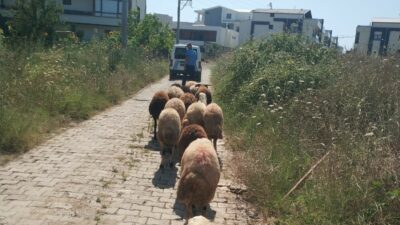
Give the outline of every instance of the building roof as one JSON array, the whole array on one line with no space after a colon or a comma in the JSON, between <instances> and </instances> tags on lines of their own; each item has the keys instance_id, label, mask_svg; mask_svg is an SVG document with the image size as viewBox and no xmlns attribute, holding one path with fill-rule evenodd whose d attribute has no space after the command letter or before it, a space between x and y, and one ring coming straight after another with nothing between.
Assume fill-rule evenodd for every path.
<instances>
[{"instance_id":1,"label":"building roof","mask_svg":"<svg viewBox=\"0 0 400 225\"><path fill-rule=\"evenodd\" d=\"M374 18L373 20L372 18L372 23L400 23L400 18Z\"/></svg>"},{"instance_id":2,"label":"building roof","mask_svg":"<svg viewBox=\"0 0 400 225\"><path fill-rule=\"evenodd\" d=\"M311 12L311 10L305 9L255 9L251 11L253 12L266 13L273 13L290 14L305 14L309 12Z\"/></svg>"}]
</instances>

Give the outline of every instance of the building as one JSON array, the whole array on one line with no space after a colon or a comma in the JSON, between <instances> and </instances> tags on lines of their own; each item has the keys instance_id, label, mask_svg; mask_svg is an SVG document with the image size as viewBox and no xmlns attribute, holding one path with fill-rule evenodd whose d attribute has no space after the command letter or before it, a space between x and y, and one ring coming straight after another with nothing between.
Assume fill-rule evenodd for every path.
<instances>
[{"instance_id":1,"label":"building","mask_svg":"<svg viewBox=\"0 0 400 225\"><path fill-rule=\"evenodd\" d=\"M359 54L378 55L382 55L395 54L400 53L400 18L391 19L387 18L377 18L372 20L371 24L368 26L357 26L355 42L354 47L354 51Z\"/></svg>"},{"instance_id":2,"label":"building","mask_svg":"<svg viewBox=\"0 0 400 225\"><path fill-rule=\"evenodd\" d=\"M203 47L208 44L217 44L224 47L231 48L237 47L239 44L239 33L234 30L229 29L218 26L208 26L203 24L182 22L180 24L180 43L191 43ZM173 29L176 33L177 23L173 21Z\"/></svg>"},{"instance_id":3,"label":"building","mask_svg":"<svg viewBox=\"0 0 400 225\"><path fill-rule=\"evenodd\" d=\"M250 20L241 21L240 28L240 44L254 38L267 38L271 35L284 32L289 33L300 34L315 42L320 43L322 38L323 24L323 19L316 19L312 18L311 10L297 9L257 9L250 11L252 12L252 16Z\"/></svg>"},{"instance_id":4,"label":"building","mask_svg":"<svg viewBox=\"0 0 400 225\"><path fill-rule=\"evenodd\" d=\"M71 26L71 30L77 33L82 39L87 40L91 39L94 36L102 37L107 33L113 30L118 30L121 24L122 0L53 0L64 6L64 11L60 19ZM12 18L12 13L10 9L15 5L16 0L0 0L0 14L6 18ZM132 10L136 9L136 10L140 11L140 18L143 19L146 13L146 0L129 0L129 9Z\"/></svg>"}]
</instances>

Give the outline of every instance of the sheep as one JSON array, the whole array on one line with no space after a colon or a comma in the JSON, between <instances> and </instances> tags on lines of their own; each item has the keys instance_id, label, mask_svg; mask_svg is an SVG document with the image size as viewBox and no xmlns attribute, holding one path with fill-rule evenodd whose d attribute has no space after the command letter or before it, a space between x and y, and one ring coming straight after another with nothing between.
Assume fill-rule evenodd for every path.
<instances>
[{"instance_id":1,"label":"sheep","mask_svg":"<svg viewBox=\"0 0 400 225\"><path fill-rule=\"evenodd\" d=\"M195 217L194 217L190 219L189 218L188 225L210 225L215 224L211 222L206 218L202 216L197 216Z\"/></svg>"},{"instance_id":2,"label":"sheep","mask_svg":"<svg viewBox=\"0 0 400 225\"><path fill-rule=\"evenodd\" d=\"M197 102L190 105L183 120L183 124L188 125L193 124L197 124L203 126L204 126L204 122L203 115L206 109L206 107L203 103L199 102Z\"/></svg>"},{"instance_id":3,"label":"sheep","mask_svg":"<svg viewBox=\"0 0 400 225\"><path fill-rule=\"evenodd\" d=\"M213 140L214 148L217 149L217 139L222 139L223 137L222 133L223 127L223 120L224 122L223 112L221 108L216 103L212 103L208 105L207 104L206 110L203 115L204 115L204 127L207 134L208 138Z\"/></svg>"},{"instance_id":4,"label":"sheep","mask_svg":"<svg viewBox=\"0 0 400 225\"><path fill-rule=\"evenodd\" d=\"M191 85L189 89L190 91L193 95L196 95L198 89L197 85L192 85L192 87Z\"/></svg>"},{"instance_id":5,"label":"sheep","mask_svg":"<svg viewBox=\"0 0 400 225\"><path fill-rule=\"evenodd\" d=\"M182 121L186 111L185 105L183 101L181 99L177 98L172 98L165 104L165 108L171 108L175 109L178 113L180 117L181 122Z\"/></svg>"},{"instance_id":6,"label":"sheep","mask_svg":"<svg viewBox=\"0 0 400 225\"><path fill-rule=\"evenodd\" d=\"M195 96L196 96L197 99L199 99L199 94L201 93L205 93L207 97L207 105L211 103L212 101L212 96L210 90L206 87L208 86L202 85L201 84L198 88L198 89Z\"/></svg>"},{"instance_id":7,"label":"sheep","mask_svg":"<svg viewBox=\"0 0 400 225\"><path fill-rule=\"evenodd\" d=\"M162 161L160 167L162 170L164 167L166 162L170 161L170 167L173 167L173 164L171 160L173 151L173 149L177 144L179 139L179 135L181 130L181 122L180 117L178 113L175 109L169 108L165 108L161 113L159 117L158 132L157 134L159 142L162 148L161 154L162 156Z\"/></svg>"},{"instance_id":8,"label":"sheep","mask_svg":"<svg viewBox=\"0 0 400 225\"><path fill-rule=\"evenodd\" d=\"M154 120L154 130L153 128L154 136L154 140L157 140L157 135L156 137L157 131L156 133L157 127L157 121L162 110L164 109L165 105L169 99L169 98L166 92L162 91L159 91L155 93L150 103L149 108L149 112L153 118Z\"/></svg>"},{"instance_id":9,"label":"sheep","mask_svg":"<svg viewBox=\"0 0 400 225\"><path fill-rule=\"evenodd\" d=\"M182 156L185 150L189 145L192 142L197 139L202 138L207 138L207 134L202 126L201 126L197 124L190 124L192 125L185 126L182 130L179 138L178 145L177 150L178 148L178 161L180 162L182 158Z\"/></svg>"},{"instance_id":10,"label":"sheep","mask_svg":"<svg viewBox=\"0 0 400 225\"><path fill-rule=\"evenodd\" d=\"M190 81L186 82L186 85L185 86L189 88L193 85L197 85L198 83L194 81Z\"/></svg>"},{"instance_id":11,"label":"sheep","mask_svg":"<svg viewBox=\"0 0 400 225\"><path fill-rule=\"evenodd\" d=\"M186 85L182 86L181 84L175 83L170 86L175 86L180 88L185 93L189 93L190 92L190 88Z\"/></svg>"},{"instance_id":12,"label":"sheep","mask_svg":"<svg viewBox=\"0 0 400 225\"><path fill-rule=\"evenodd\" d=\"M187 148L182 157L181 163L180 180L177 189L177 201L183 203L186 209L186 219L187 219L193 216L192 207L202 207L203 211L203 217L206 213L207 206L214 197L220 177L220 168L217 156L211 142L206 138L194 140Z\"/></svg>"},{"instance_id":13,"label":"sheep","mask_svg":"<svg viewBox=\"0 0 400 225\"><path fill-rule=\"evenodd\" d=\"M184 93L182 89L176 86L170 86L168 89L167 93L169 98L171 99L174 98L180 98Z\"/></svg>"},{"instance_id":14,"label":"sheep","mask_svg":"<svg viewBox=\"0 0 400 225\"><path fill-rule=\"evenodd\" d=\"M179 98L184 102L186 110L187 110L190 105L195 102L196 102L196 99L194 95L190 93L186 93Z\"/></svg>"},{"instance_id":15,"label":"sheep","mask_svg":"<svg viewBox=\"0 0 400 225\"><path fill-rule=\"evenodd\" d=\"M200 102L204 104L206 107L207 103L207 97L205 93L199 93L198 98L198 102Z\"/></svg>"}]
</instances>

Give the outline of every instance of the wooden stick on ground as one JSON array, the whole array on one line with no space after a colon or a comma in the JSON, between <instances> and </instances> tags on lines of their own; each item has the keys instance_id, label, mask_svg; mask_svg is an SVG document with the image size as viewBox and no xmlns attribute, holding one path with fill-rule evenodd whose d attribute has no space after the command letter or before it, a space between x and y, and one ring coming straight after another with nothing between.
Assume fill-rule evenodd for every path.
<instances>
[{"instance_id":1,"label":"wooden stick on ground","mask_svg":"<svg viewBox=\"0 0 400 225\"><path fill-rule=\"evenodd\" d=\"M305 180L318 165L329 155L331 151L328 151L322 158L317 161L303 177L296 183L293 187L283 198L284 199L288 197L293 191L297 189L300 184Z\"/></svg>"}]
</instances>

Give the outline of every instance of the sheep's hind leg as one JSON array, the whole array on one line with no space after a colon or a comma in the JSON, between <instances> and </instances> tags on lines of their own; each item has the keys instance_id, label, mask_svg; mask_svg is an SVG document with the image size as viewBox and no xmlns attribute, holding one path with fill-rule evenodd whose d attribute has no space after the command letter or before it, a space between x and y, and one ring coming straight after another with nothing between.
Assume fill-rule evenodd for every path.
<instances>
[{"instance_id":1,"label":"sheep's hind leg","mask_svg":"<svg viewBox=\"0 0 400 225\"><path fill-rule=\"evenodd\" d=\"M207 218L207 206L204 206L202 209L202 216L206 218Z\"/></svg>"},{"instance_id":2,"label":"sheep's hind leg","mask_svg":"<svg viewBox=\"0 0 400 225\"><path fill-rule=\"evenodd\" d=\"M153 130L154 134L153 139L156 140L157 140L157 130L156 132L157 128L157 119L153 118L154 120L154 126Z\"/></svg>"},{"instance_id":3,"label":"sheep's hind leg","mask_svg":"<svg viewBox=\"0 0 400 225\"><path fill-rule=\"evenodd\" d=\"M193 208L192 208L193 206L191 204L187 203L185 205L186 214L186 218L187 222L192 216L193 218Z\"/></svg>"},{"instance_id":4,"label":"sheep's hind leg","mask_svg":"<svg viewBox=\"0 0 400 225\"><path fill-rule=\"evenodd\" d=\"M219 139L215 138L214 137L213 142L214 148L217 153L217 140Z\"/></svg>"}]
</instances>

